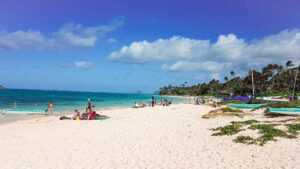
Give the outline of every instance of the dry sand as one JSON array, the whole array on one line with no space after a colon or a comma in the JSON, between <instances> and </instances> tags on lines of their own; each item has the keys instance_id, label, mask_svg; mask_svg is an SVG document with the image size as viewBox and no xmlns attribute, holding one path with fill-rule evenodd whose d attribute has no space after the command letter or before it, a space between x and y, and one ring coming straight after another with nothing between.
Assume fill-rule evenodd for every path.
<instances>
[{"instance_id":1,"label":"dry sand","mask_svg":"<svg viewBox=\"0 0 300 169\"><path fill-rule=\"evenodd\" d=\"M45 117L21 121L0 125L0 169L128 169L157 169L161 168L172 169L226 169L235 169L250 168L269 169L300 168L300 139L281 139L276 142L271 142L263 146L238 144L233 142L231 136L215 137L209 129L224 125L233 120L244 120L248 118L241 119L237 117L226 117L211 119L202 119L201 115L206 113L212 108L205 106L199 106L183 104L162 107L135 109L130 108L126 109L105 110L104 113L112 118L101 121L59 121L57 117Z\"/></svg>"},{"instance_id":2,"label":"dry sand","mask_svg":"<svg viewBox=\"0 0 300 169\"><path fill-rule=\"evenodd\" d=\"M44 116L43 115L39 114L23 114L11 113L13 114L9 113L0 113L0 125L2 124L9 123L17 121L30 119L40 117Z\"/></svg>"}]
</instances>

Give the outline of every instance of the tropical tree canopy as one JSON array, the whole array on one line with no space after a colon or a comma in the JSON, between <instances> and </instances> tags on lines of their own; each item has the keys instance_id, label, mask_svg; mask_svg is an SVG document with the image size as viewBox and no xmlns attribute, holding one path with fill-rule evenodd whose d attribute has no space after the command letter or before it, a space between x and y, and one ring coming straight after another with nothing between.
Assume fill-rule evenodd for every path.
<instances>
[{"instance_id":1,"label":"tropical tree canopy","mask_svg":"<svg viewBox=\"0 0 300 169\"><path fill-rule=\"evenodd\" d=\"M195 95L193 96L201 95L225 95L229 94L240 95L252 95L252 70L248 72L244 77L236 76L234 71L230 71L229 74L231 78L227 76L224 77L224 82L220 82L219 80L213 79L207 83L200 83L192 85L186 86L187 82L184 82L184 85L176 86L171 85L160 88L160 95ZM297 69L300 69L300 67L293 67L293 61L287 61L285 69L284 66L276 64L269 64L264 67L260 70L253 70L254 79L255 85L255 93L258 95L292 95L293 91L300 92L300 74L296 78ZM294 85L296 81L298 84Z\"/></svg>"}]
</instances>

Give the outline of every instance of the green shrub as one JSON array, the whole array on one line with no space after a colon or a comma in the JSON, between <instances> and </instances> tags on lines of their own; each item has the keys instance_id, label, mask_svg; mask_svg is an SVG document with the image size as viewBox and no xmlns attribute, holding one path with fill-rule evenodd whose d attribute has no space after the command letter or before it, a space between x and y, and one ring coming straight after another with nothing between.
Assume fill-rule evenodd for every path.
<instances>
[{"instance_id":1,"label":"green shrub","mask_svg":"<svg viewBox=\"0 0 300 169\"><path fill-rule=\"evenodd\" d=\"M219 127L211 130L216 131L220 131L211 135L215 136L231 135L233 135L238 133L243 130L240 128L243 126L240 124L235 123L235 124L228 125L223 127Z\"/></svg>"},{"instance_id":2,"label":"green shrub","mask_svg":"<svg viewBox=\"0 0 300 169\"><path fill-rule=\"evenodd\" d=\"M242 113L244 112L238 109L234 109L229 107L225 107L225 108L220 109L224 112L233 112Z\"/></svg>"},{"instance_id":3,"label":"green shrub","mask_svg":"<svg viewBox=\"0 0 300 169\"><path fill-rule=\"evenodd\" d=\"M255 139L254 139L249 136L239 136L233 140L234 142L239 143L248 144L249 145L250 144L254 144L255 143Z\"/></svg>"},{"instance_id":4,"label":"green shrub","mask_svg":"<svg viewBox=\"0 0 300 169\"><path fill-rule=\"evenodd\" d=\"M288 131L286 132L280 129L275 128L275 126L281 125L283 124L260 124L260 122L256 120L249 120L245 121L234 121L229 125L223 126L225 127L219 127L211 130L219 132L211 134L214 136L233 135L238 133L241 131L246 130L241 128L244 126L249 126L248 129L257 130L260 135L262 135L257 138L252 138L249 136L240 136L236 137L233 141L237 143L241 143L249 145L254 144L262 146L268 142L271 141L276 141L276 138L280 137L292 139L297 137L298 133L300 130L300 123L292 124L288 124L284 126L287 126Z\"/></svg>"},{"instance_id":5,"label":"green shrub","mask_svg":"<svg viewBox=\"0 0 300 169\"><path fill-rule=\"evenodd\" d=\"M300 132L300 124L287 124L288 130L288 132L294 135L297 135L298 133L299 130Z\"/></svg>"},{"instance_id":6,"label":"green shrub","mask_svg":"<svg viewBox=\"0 0 300 169\"><path fill-rule=\"evenodd\" d=\"M250 125L254 123L258 123L260 121L254 120L245 120L247 121L243 121L235 122L236 121L231 122L232 124L237 123L243 125Z\"/></svg>"},{"instance_id":7,"label":"green shrub","mask_svg":"<svg viewBox=\"0 0 300 169\"><path fill-rule=\"evenodd\" d=\"M259 130L259 133L263 135L255 140L256 144L261 145L263 145L269 141L276 141L275 137L276 138L277 137L294 138L294 136L290 135L283 131L279 129L273 127L276 125L272 124L255 124L248 127L255 130L255 129Z\"/></svg>"}]
</instances>

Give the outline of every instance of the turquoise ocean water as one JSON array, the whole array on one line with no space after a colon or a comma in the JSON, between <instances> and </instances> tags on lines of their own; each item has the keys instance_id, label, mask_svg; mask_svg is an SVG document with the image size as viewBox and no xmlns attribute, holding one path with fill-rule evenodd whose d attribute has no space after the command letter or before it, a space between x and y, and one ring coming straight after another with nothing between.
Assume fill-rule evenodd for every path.
<instances>
[{"instance_id":1,"label":"turquoise ocean water","mask_svg":"<svg viewBox=\"0 0 300 169\"><path fill-rule=\"evenodd\" d=\"M92 92L84 92L62 91L55 91L33 90L10 89L8 90L0 90L0 112L9 113L23 113L30 112L43 113L47 108L48 102L50 101L54 103L54 108L55 112L65 112L72 111L76 109L83 111L87 103L88 98L90 98L97 109L104 109L118 107L130 107L134 105L134 102L150 102L153 95L149 94L128 94L114 93ZM167 99L171 100L175 103L183 102L183 99L175 97L168 97ZM154 95L156 99L160 100L160 96Z\"/></svg>"}]
</instances>

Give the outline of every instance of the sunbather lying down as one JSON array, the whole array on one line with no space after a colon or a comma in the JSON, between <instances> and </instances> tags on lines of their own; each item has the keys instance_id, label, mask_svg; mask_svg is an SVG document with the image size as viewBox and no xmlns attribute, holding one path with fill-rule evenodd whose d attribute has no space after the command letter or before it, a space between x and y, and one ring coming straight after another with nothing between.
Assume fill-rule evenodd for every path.
<instances>
[{"instance_id":1,"label":"sunbather lying down","mask_svg":"<svg viewBox=\"0 0 300 169\"><path fill-rule=\"evenodd\" d=\"M95 111L88 113L82 113L82 114L77 110L75 110L74 114L70 116L62 116L58 119L63 120L100 120L109 118L109 117L105 115L101 115L95 112Z\"/></svg>"},{"instance_id":2,"label":"sunbather lying down","mask_svg":"<svg viewBox=\"0 0 300 169\"><path fill-rule=\"evenodd\" d=\"M134 104L133 108L141 108L146 107L146 104L142 103L139 103L135 102L135 106Z\"/></svg>"}]
</instances>

